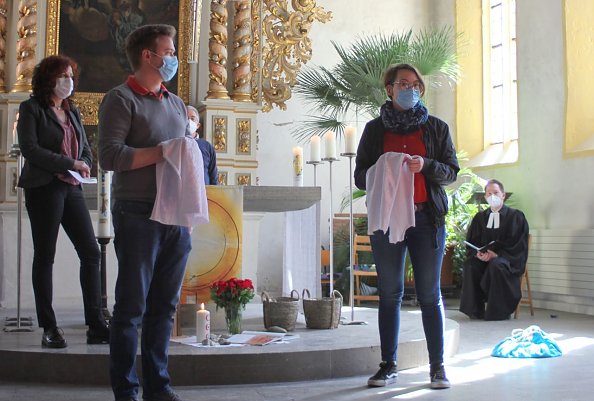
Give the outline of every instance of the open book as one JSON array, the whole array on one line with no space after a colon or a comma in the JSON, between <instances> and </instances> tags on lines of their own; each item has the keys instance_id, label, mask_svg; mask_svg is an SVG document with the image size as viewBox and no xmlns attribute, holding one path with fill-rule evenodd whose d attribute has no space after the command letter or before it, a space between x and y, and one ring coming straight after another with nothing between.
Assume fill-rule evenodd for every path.
<instances>
[{"instance_id":1,"label":"open book","mask_svg":"<svg viewBox=\"0 0 594 401\"><path fill-rule=\"evenodd\" d=\"M244 331L240 334L236 334L227 339L228 341L233 344L261 345L265 345L277 341L281 341L286 335L286 333L265 332L251 331Z\"/></svg>"},{"instance_id":2,"label":"open book","mask_svg":"<svg viewBox=\"0 0 594 401\"><path fill-rule=\"evenodd\" d=\"M97 182L97 178L93 177L82 177L82 175L76 171L72 170L68 170L69 174L75 178L75 179L81 183L86 184L96 184Z\"/></svg>"},{"instance_id":3,"label":"open book","mask_svg":"<svg viewBox=\"0 0 594 401\"><path fill-rule=\"evenodd\" d=\"M494 240L485 245L481 247L479 247L467 241L463 242L469 247L477 251L478 252L485 252L488 250L496 251L501 245L501 242L497 240Z\"/></svg>"}]
</instances>

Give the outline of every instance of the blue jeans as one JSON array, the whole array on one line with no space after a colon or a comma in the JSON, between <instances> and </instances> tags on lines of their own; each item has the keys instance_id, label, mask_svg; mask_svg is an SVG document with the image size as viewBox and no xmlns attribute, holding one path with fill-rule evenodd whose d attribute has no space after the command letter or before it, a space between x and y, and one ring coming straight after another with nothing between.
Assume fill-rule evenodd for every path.
<instances>
[{"instance_id":1,"label":"blue jeans","mask_svg":"<svg viewBox=\"0 0 594 401\"><path fill-rule=\"evenodd\" d=\"M434 227L430 212L426 209L415 213L416 225L407 230L403 241L396 244L389 243L388 233L379 231L373 234L370 239L378 277L379 307L378 316L382 361L396 361L400 319L400 310L404 289L405 256L408 249L412 263L417 297L421 307L423 325L429 356L429 362L434 365L443 363L444 341L444 314L440 288L440 277L445 241L445 226Z\"/></svg>"},{"instance_id":2,"label":"blue jeans","mask_svg":"<svg viewBox=\"0 0 594 401\"><path fill-rule=\"evenodd\" d=\"M139 385L135 362L138 342L138 327L142 327L141 347L144 397L149 397L157 393L170 390L170 379L167 371L169 342L173 324L173 319L185 271L186 262L191 248L191 239L187 228L178 226L164 225L149 219L153 207L151 203L128 201L116 201L112 211L115 234L114 242L118 263L118 274L115 291L115 303L110 328L110 376L115 398L137 397Z\"/></svg>"}]
</instances>

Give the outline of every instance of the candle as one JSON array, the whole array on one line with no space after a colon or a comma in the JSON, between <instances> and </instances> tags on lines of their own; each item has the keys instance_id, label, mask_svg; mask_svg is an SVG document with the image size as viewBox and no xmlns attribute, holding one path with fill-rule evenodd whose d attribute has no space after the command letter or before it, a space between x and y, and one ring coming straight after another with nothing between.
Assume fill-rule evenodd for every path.
<instances>
[{"instance_id":1,"label":"candle","mask_svg":"<svg viewBox=\"0 0 594 401\"><path fill-rule=\"evenodd\" d=\"M317 134L310 139L310 161L315 162L320 162L321 158L320 145L320 138Z\"/></svg>"},{"instance_id":2,"label":"candle","mask_svg":"<svg viewBox=\"0 0 594 401\"><path fill-rule=\"evenodd\" d=\"M19 116L19 115L18 111L15 116L15 120L13 124L12 137L12 144L16 144L18 143L17 139L18 137L17 132L17 128Z\"/></svg>"},{"instance_id":3,"label":"candle","mask_svg":"<svg viewBox=\"0 0 594 401\"><path fill-rule=\"evenodd\" d=\"M348 154L355 154L356 152L357 141L356 134L356 128L351 126L347 126L345 129L345 153Z\"/></svg>"},{"instance_id":4,"label":"candle","mask_svg":"<svg viewBox=\"0 0 594 401\"><path fill-rule=\"evenodd\" d=\"M293 148L293 160L294 182L294 186L303 186L303 148L298 146Z\"/></svg>"},{"instance_id":5,"label":"candle","mask_svg":"<svg viewBox=\"0 0 594 401\"><path fill-rule=\"evenodd\" d=\"M97 186L98 196L97 195L98 203L98 238L109 238L111 233L111 213L110 209L111 187L111 172L103 170L99 166L98 171L98 182Z\"/></svg>"},{"instance_id":6,"label":"candle","mask_svg":"<svg viewBox=\"0 0 594 401\"><path fill-rule=\"evenodd\" d=\"M204 303L201 303L200 308L196 313L196 342L201 342L206 339L210 339L210 312L204 309Z\"/></svg>"},{"instance_id":7,"label":"candle","mask_svg":"<svg viewBox=\"0 0 594 401\"><path fill-rule=\"evenodd\" d=\"M325 146L325 157L328 159L335 159L336 157L336 137L334 132L332 131L328 131L324 134Z\"/></svg>"}]
</instances>

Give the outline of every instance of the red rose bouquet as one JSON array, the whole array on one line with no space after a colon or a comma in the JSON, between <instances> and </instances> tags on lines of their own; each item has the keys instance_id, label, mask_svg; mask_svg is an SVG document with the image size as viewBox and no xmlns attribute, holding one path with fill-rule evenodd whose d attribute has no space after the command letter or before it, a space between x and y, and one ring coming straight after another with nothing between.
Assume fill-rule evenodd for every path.
<instances>
[{"instance_id":1,"label":"red rose bouquet","mask_svg":"<svg viewBox=\"0 0 594 401\"><path fill-rule=\"evenodd\" d=\"M217 307L226 308L230 306L242 306L245 310L245 305L253 299L254 295L254 289L252 281L249 279L243 279L231 278L225 281L219 281L212 283L210 287L211 297Z\"/></svg>"}]
</instances>

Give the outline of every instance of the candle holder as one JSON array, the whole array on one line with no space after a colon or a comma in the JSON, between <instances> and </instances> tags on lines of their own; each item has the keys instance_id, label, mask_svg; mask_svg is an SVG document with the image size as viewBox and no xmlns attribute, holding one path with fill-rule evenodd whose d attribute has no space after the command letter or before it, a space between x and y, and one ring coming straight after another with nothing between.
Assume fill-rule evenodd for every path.
<instances>
[{"instance_id":1,"label":"candle holder","mask_svg":"<svg viewBox=\"0 0 594 401\"><path fill-rule=\"evenodd\" d=\"M23 193L23 189L18 186L23 160L22 154L18 143L14 143L11 147L9 154L10 158L15 158L17 162L16 176L17 188L17 250L16 259L17 275L17 313L16 317L11 317L6 319L4 331L7 332L33 332L33 322L31 317L21 317L21 308L22 254L22 215Z\"/></svg>"},{"instance_id":2,"label":"candle holder","mask_svg":"<svg viewBox=\"0 0 594 401\"><path fill-rule=\"evenodd\" d=\"M108 322L110 321L112 317L107 306L107 278L106 276L107 254L106 250L108 245L112 238L113 237L96 237L97 240L100 246L100 267L101 289L101 313L104 319Z\"/></svg>"},{"instance_id":3,"label":"candle holder","mask_svg":"<svg viewBox=\"0 0 594 401\"><path fill-rule=\"evenodd\" d=\"M333 157L331 158L324 158L321 160L329 163L329 179L330 201L330 222L329 227L330 231L329 252L329 294L332 295L334 290L334 278L333 243L333 188L332 179L333 175L332 168L332 164L340 159Z\"/></svg>"},{"instance_id":4,"label":"candle holder","mask_svg":"<svg viewBox=\"0 0 594 401\"><path fill-rule=\"evenodd\" d=\"M317 186L317 166L323 163L322 161L315 161L311 160L313 161L307 161L306 164L311 165L313 165L314 169L314 187Z\"/></svg>"},{"instance_id":5,"label":"candle holder","mask_svg":"<svg viewBox=\"0 0 594 401\"><path fill-rule=\"evenodd\" d=\"M349 159L349 222L349 260L350 264L349 273L349 305L351 308L351 322L354 322L354 263L353 258L354 238L353 204L352 193L353 195L353 176L352 165L353 159L356 155L356 153L341 153L341 156L346 157Z\"/></svg>"}]
</instances>

